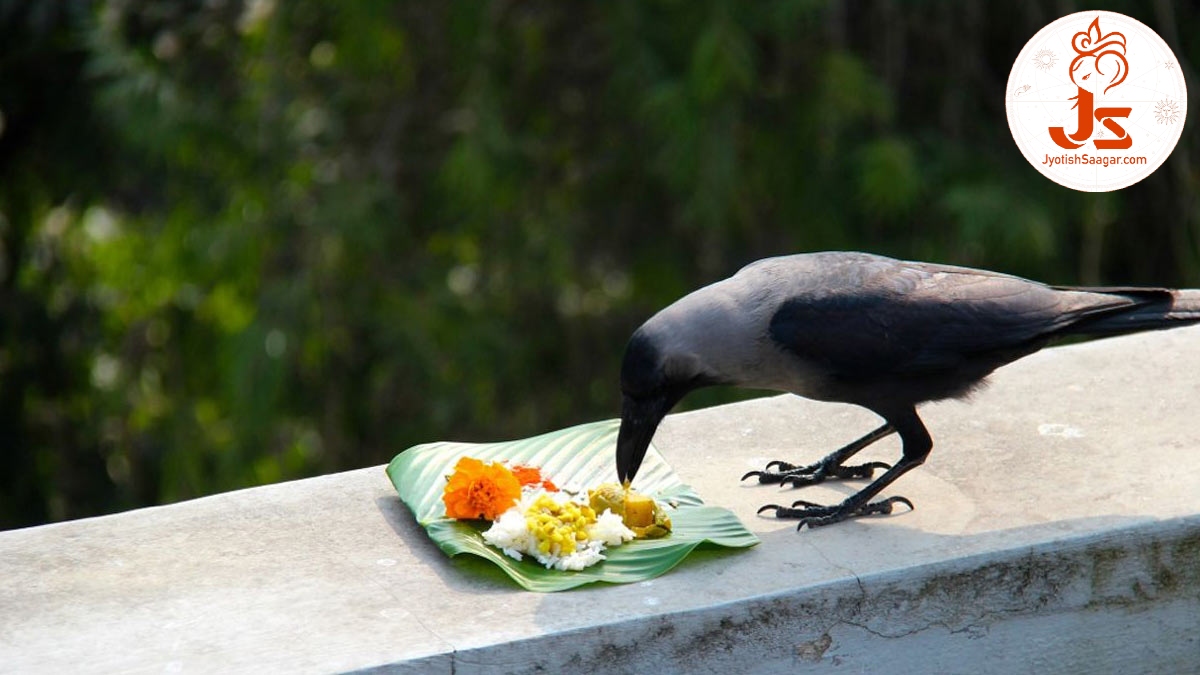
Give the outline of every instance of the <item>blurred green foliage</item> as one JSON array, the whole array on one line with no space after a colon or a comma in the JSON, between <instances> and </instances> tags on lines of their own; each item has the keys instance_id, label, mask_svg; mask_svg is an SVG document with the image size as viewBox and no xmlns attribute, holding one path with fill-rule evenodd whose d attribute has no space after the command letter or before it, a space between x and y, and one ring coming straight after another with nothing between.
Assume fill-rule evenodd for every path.
<instances>
[{"instance_id":1,"label":"blurred green foliage","mask_svg":"<svg viewBox=\"0 0 1200 675\"><path fill-rule=\"evenodd\" d=\"M1027 39L1056 16L1045 3L867 2L610 1L605 3L337 0L0 2L0 528L77 517L382 462L413 443L439 438L499 440L616 414L618 362L628 333L659 306L760 256L845 247L999 269L1054 282L1200 285L1200 137L1189 124L1172 158L1149 179L1118 193L1090 195L1059 188L1029 167L1009 137L1003 91L1012 61ZM1200 12L1193 4L1148 2L1100 3L1148 23L1171 44L1196 91ZM730 399L730 391L691 396L693 407Z\"/></svg>"}]
</instances>

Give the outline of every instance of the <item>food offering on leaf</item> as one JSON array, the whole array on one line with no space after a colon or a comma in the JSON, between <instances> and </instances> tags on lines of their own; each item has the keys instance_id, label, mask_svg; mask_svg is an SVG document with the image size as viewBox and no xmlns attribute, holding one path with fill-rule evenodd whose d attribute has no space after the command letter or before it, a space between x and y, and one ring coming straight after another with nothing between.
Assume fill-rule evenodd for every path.
<instances>
[{"instance_id":1,"label":"food offering on leaf","mask_svg":"<svg viewBox=\"0 0 1200 675\"><path fill-rule=\"evenodd\" d=\"M639 494L616 483L604 484L592 490L575 492L561 489L543 475L538 467L522 465L510 466L502 462L487 462L464 456L457 463L445 486L442 497L448 517L465 520L487 520L493 523L482 535L485 542L517 560L529 555L546 567L562 570L581 570L605 559L604 550L638 538L660 538L670 534L670 519L664 508L648 496Z\"/></svg>"}]
</instances>

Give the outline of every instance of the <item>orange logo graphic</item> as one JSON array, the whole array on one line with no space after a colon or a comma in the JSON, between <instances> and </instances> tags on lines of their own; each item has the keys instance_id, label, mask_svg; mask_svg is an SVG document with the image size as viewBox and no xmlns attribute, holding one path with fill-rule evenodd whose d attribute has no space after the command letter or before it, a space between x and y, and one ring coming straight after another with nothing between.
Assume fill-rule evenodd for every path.
<instances>
[{"instance_id":1,"label":"orange logo graphic","mask_svg":"<svg viewBox=\"0 0 1200 675\"><path fill-rule=\"evenodd\" d=\"M1061 126L1049 127L1050 137L1063 149L1076 149L1083 146L1093 135L1093 117L1117 137L1112 139L1095 139L1094 144L1097 149L1129 149L1133 141L1115 118L1127 118L1132 111L1132 107L1108 107L1094 108L1095 91L1104 85L1102 95L1123 82L1128 75L1129 67L1125 54L1126 48L1125 36L1119 32L1102 34L1099 27L1099 18L1095 18L1087 30L1076 33L1071 42L1077 55L1070 63L1069 70L1072 82L1078 86L1075 107L1078 111L1077 131L1068 136Z\"/></svg>"},{"instance_id":2,"label":"orange logo graphic","mask_svg":"<svg viewBox=\"0 0 1200 675\"><path fill-rule=\"evenodd\" d=\"M1029 40L1015 62L1008 81L1006 104L1010 129L1020 151L1035 169L1061 185L1081 191L1106 191L1119 189L1140 181L1159 167L1175 148L1186 119L1186 84L1171 48L1150 28L1123 14L1096 11L1073 14L1050 23Z\"/></svg>"}]
</instances>

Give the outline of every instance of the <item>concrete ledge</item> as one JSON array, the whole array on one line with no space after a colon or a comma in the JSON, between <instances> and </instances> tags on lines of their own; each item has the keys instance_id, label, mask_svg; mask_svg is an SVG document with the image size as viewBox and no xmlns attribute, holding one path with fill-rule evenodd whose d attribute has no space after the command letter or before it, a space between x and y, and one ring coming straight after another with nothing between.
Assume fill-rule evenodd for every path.
<instances>
[{"instance_id":1,"label":"concrete ledge","mask_svg":"<svg viewBox=\"0 0 1200 675\"><path fill-rule=\"evenodd\" d=\"M788 491L736 482L741 473L773 459L812 459L874 427L877 419L863 410L781 396L670 417L655 440L675 469L709 501L731 507L764 542L746 552L702 551L658 581L545 595L524 592L480 561L446 558L430 543L392 492L380 467L233 493L120 515L0 533L0 670L21 672L403 671L424 672L557 672L576 666L595 672L1156 672L1197 672L1200 660L1200 327L1051 349L1001 370L972 403L933 404L922 411L936 443L929 461L887 492L912 498L917 511L797 534L789 522L754 516L759 504L793 500L837 501L857 484ZM892 439L868 451L871 458L894 460L899 444Z\"/></svg>"}]
</instances>

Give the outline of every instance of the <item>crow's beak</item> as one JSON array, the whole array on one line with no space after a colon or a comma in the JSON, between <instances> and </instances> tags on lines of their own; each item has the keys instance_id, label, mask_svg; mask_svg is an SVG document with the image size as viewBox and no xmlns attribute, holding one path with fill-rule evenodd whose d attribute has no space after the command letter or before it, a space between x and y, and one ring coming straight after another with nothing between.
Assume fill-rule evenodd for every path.
<instances>
[{"instance_id":1,"label":"crow's beak","mask_svg":"<svg viewBox=\"0 0 1200 675\"><path fill-rule=\"evenodd\" d=\"M618 478L624 484L632 481L639 470L649 445L659 424L671 406L664 395L642 399L626 395L623 399L621 424L616 447L616 459Z\"/></svg>"}]
</instances>

